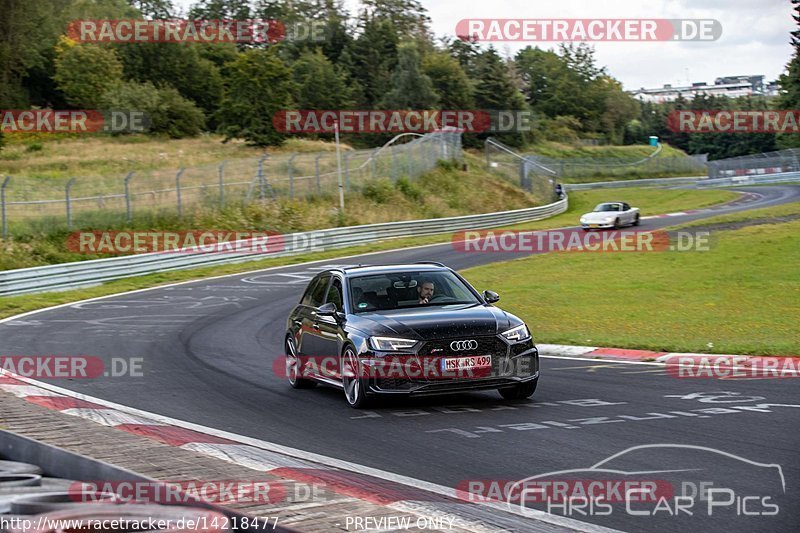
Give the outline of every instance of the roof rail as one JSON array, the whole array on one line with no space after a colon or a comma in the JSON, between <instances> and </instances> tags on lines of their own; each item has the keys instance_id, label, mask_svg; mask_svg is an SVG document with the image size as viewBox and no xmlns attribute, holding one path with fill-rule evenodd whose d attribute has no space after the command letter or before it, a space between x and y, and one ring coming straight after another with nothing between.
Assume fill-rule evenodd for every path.
<instances>
[{"instance_id":1,"label":"roof rail","mask_svg":"<svg viewBox=\"0 0 800 533\"><path fill-rule=\"evenodd\" d=\"M372 266L374 265L359 264L357 265L349 265L337 268L336 270L345 271L349 269L360 268Z\"/></svg>"}]
</instances>

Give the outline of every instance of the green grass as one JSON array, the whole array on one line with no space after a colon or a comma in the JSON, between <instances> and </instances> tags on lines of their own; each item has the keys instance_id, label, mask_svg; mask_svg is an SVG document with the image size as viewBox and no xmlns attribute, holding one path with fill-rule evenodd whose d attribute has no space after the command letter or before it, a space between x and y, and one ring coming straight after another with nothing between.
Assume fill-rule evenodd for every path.
<instances>
[{"instance_id":1,"label":"green grass","mask_svg":"<svg viewBox=\"0 0 800 533\"><path fill-rule=\"evenodd\" d=\"M96 287L60 292L34 294L0 298L0 318L64 303L178 282L215 276L245 272L276 266L296 264L304 262L428 244L445 243L451 240L451 234L441 234L428 236L393 239L367 245L351 247L319 253L267 259L232 265L227 265L160 273L115 281ZM631 201L651 213L666 212L679 208L697 208L735 198L738 194L727 191L696 191L688 197L681 190L627 189L624 201ZM563 214L548 219L510 226L515 229L541 229L562 227L575 224L578 216L604 199L602 192L593 190L570 193L570 209Z\"/></svg>"},{"instance_id":2,"label":"green grass","mask_svg":"<svg viewBox=\"0 0 800 533\"><path fill-rule=\"evenodd\" d=\"M502 307L528 321L538 342L635 348L652 350L767 355L800 355L800 240L800 220L785 223L754 226L712 234L712 249L706 252L614 253L551 254L470 269L463 273L478 289L494 289L502 295ZM710 218L696 224L707 224L723 221L748 220L800 212L800 202L767 211Z\"/></svg>"},{"instance_id":3,"label":"green grass","mask_svg":"<svg viewBox=\"0 0 800 533\"><path fill-rule=\"evenodd\" d=\"M591 146L576 144L570 144L547 141L527 146L521 152L535 154L547 157L562 158L617 158L631 160L643 158L652 154L655 149L648 145L606 146ZM665 144L658 157L686 157L686 152Z\"/></svg>"},{"instance_id":4,"label":"green grass","mask_svg":"<svg viewBox=\"0 0 800 533\"><path fill-rule=\"evenodd\" d=\"M372 180L354 188L346 197L346 208L343 216L338 213L338 195L327 194L295 199L281 198L276 201L254 201L246 206L235 204L221 210L217 207L199 205L187 208L180 219L174 212L135 212L133 224L125 224L118 213L99 213L95 217L82 216L76 229L172 231L208 229L238 231L269 231L281 233L394 221L446 217L530 207L542 202L500 177L484 173L478 164L472 164L466 172L451 165L442 165L415 180L400 179L395 183L387 179ZM70 232L56 221L49 219L34 220L21 229L12 228L12 238L7 241L0 240L0 270L4 270L97 258L102 256L91 256L70 252L65 245Z\"/></svg>"},{"instance_id":5,"label":"green grass","mask_svg":"<svg viewBox=\"0 0 800 533\"><path fill-rule=\"evenodd\" d=\"M732 223L757 220L760 219L770 219L776 217L795 215L800 214L800 202L793 202L776 206L738 212L714 217L710 219L699 220L677 226L675 228L690 228L700 226L704 226L710 223Z\"/></svg>"},{"instance_id":6,"label":"green grass","mask_svg":"<svg viewBox=\"0 0 800 533\"><path fill-rule=\"evenodd\" d=\"M272 154L297 152L301 153L331 151L336 148L333 143L297 138L289 139L283 147L266 150L248 145L244 141L234 140L224 143L221 135L207 134L187 139L166 139L145 135L126 135L122 136L66 134L21 133L6 135L7 145L0 153L0 174L18 177L65 179L71 177L96 177L123 176L130 171L166 170L219 164L223 160L235 160L247 158L256 158L267 152Z\"/></svg>"}]
</instances>

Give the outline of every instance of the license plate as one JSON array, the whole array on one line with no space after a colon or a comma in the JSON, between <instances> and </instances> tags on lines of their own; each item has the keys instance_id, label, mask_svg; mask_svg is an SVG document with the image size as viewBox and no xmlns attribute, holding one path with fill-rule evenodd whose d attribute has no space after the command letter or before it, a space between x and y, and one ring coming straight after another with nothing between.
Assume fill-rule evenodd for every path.
<instances>
[{"instance_id":1,"label":"license plate","mask_svg":"<svg viewBox=\"0 0 800 533\"><path fill-rule=\"evenodd\" d=\"M595 228L599 227L599 224L590 224L589 227Z\"/></svg>"},{"instance_id":2,"label":"license plate","mask_svg":"<svg viewBox=\"0 0 800 533\"><path fill-rule=\"evenodd\" d=\"M455 358L447 358L442 360L442 370L446 372L474 368L491 368L491 355L483 355L481 356L474 356Z\"/></svg>"}]
</instances>

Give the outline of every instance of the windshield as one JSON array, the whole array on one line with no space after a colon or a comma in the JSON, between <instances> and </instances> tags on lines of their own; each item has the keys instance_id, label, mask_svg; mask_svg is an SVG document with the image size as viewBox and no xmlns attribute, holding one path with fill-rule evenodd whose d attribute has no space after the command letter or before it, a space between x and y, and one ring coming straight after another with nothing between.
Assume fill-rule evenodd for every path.
<instances>
[{"instance_id":1,"label":"windshield","mask_svg":"<svg viewBox=\"0 0 800 533\"><path fill-rule=\"evenodd\" d=\"M406 308L463 304L477 304L482 303L464 282L450 271L408 271L402 272L386 273L354 277L349 280L351 307L355 313Z\"/></svg>"},{"instance_id":2,"label":"windshield","mask_svg":"<svg viewBox=\"0 0 800 533\"><path fill-rule=\"evenodd\" d=\"M620 211L621 209L620 204L612 203L603 203L595 206L594 212L599 212Z\"/></svg>"}]
</instances>

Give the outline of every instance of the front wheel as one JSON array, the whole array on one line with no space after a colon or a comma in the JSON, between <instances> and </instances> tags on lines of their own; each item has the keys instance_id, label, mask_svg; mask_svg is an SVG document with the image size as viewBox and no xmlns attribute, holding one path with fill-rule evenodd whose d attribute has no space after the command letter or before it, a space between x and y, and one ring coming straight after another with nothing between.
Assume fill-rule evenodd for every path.
<instances>
[{"instance_id":1,"label":"front wheel","mask_svg":"<svg viewBox=\"0 0 800 533\"><path fill-rule=\"evenodd\" d=\"M533 395L537 387L538 381L538 377L537 379L508 388L498 389L498 391L503 398L507 400L521 400L526 399Z\"/></svg>"},{"instance_id":2,"label":"front wheel","mask_svg":"<svg viewBox=\"0 0 800 533\"><path fill-rule=\"evenodd\" d=\"M620 220L618 217L614 222L613 228L616 230L620 229Z\"/></svg>"},{"instance_id":3,"label":"front wheel","mask_svg":"<svg viewBox=\"0 0 800 533\"><path fill-rule=\"evenodd\" d=\"M640 216L638 213L635 217L633 224L633 226L639 226L640 224Z\"/></svg>"},{"instance_id":4,"label":"front wheel","mask_svg":"<svg viewBox=\"0 0 800 533\"><path fill-rule=\"evenodd\" d=\"M360 377L360 365L355 350L352 346L348 345L343 352L341 363L342 375L342 383L346 400L351 407L358 409L364 408L368 402L366 387L366 381Z\"/></svg>"},{"instance_id":5,"label":"front wheel","mask_svg":"<svg viewBox=\"0 0 800 533\"><path fill-rule=\"evenodd\" d=\"M285 343L286 355L286 373L288 381L293 388L300 389L313 388L317 384L315 381L302 378L303 372L302 364L297 354L296 346L293 337L288 336Z\"/></svg>"}]
</instances>

